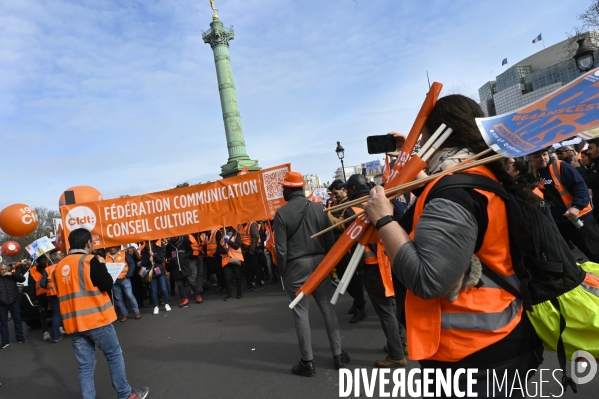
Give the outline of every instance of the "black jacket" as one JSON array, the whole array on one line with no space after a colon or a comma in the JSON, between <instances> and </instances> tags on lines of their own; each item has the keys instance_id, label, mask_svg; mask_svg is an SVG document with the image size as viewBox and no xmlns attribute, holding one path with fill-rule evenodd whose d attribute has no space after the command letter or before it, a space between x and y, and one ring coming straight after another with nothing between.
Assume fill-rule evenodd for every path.
<instances>
[{"instance_id":1,"label":"black jacket","mask_svg":"<svg viewBox=\"0 0 599 399\"><path fill-rule=\"evenodd\" d=\"M592 199L593 207L593 214L595 218L599 220L599 156L593 160L593 164L587 169L583 167L577 169L582 176L585 182L589 189L593 190L593 195Z\"/></svg>"},{"instance_id":2,"label":"black jacket","mask_svg":"<svg viewBox=\"0 0 599 399\"><path fill-rule=\"evenodd\" d=\"M20 294L16 283L22 283L25 281L25 277L18 273L14 273L9 276L0 276L0 305L11 305L19 299Z\"/></svg>"},{"instance_id":3,"label":"black jacket","mask_svg":"<svg viewBox=\"0 0 599 399\"><path fill-rule=\"evenodd\" d=\"M560 179L563 185L573 197L573 201L572 205L581 210L589 204L590 198L587 186L583 179L573 166L568 163L562 161L561 166L561 174ZM541 190L544 194L544 199L552 205L550 209L553 217L556 223L571 223L563 214L567 211L566 207L554 183L550 173L550 169L556 160L550 157L548 166L538 171L540 177L543 184ZM579 218L584 221L593 217L591 212Z\"/></svg>"},{"instance_id":4,"label":"black jacket","mask_svg":"<svg viewBox=\"0 0 599 399\"><path fill-rule=\"evenodd\" d=\"M284 278L288 262L295 259L327 253L334 246L335 238L332 230L314 239L309 237L331 226L331 223L322 204L308 201L302 191L296 191L291 193L288 203L279 209L275 214L273 226L275 235L276 257L281 276ZM305 210L305 217L301 217Z\"/></svg>"},{"instance_id":5,"label":"black jacket","mask_svg":"<svg viewBox=\"0 0 599 399\"><path fill-rule=\"evenodd\" d=\"M159 267L161 271L161 275L166 275L166 270L163 265L165 258L165 245L159 246L154 242L152 242L152 251L154 254L154 260L153 265L150 260L149 247L145 246L141 253L142 257L141 264L144 267L148 270L153 267ZM153 278L157 278L158 276L155 272Z\"/></svg>"},{"instance_id":6,"label":"black jacket","mask_svg":"<svg viewBox=\"0 0 599 399\"><path fill-rule=\"evenodd\" d=\"M180 236L171 241L171 239L166 247L166 259L169 264L169 272L171 273L170 277L175 280L183 279L189 277L192 273L189 261L193 251L188 236Z\"/></svg>"}]
</instances>

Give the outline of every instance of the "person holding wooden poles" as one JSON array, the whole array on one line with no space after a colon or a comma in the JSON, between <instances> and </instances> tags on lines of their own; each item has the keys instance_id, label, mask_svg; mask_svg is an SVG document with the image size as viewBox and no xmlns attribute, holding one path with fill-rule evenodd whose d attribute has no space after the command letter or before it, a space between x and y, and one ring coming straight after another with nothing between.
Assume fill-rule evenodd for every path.
<instances>
[{"instance_id":1,"label":"person holding wooden poles","mask_svg":"<svg viewBox=\"0 0 599 399\"><path fill-rule=\"evenodd\" d=\"M443 178L437 178L426 186L415 204L398 223L392 218L393 208L382 187L375 187L365 207L366 214L377 229L393 268L393 272L408 290L405 303L410 358L419 361L422 367L439 369L478 368L475 377L479 380L473 389L480 396L486 396L485 376L488 370L494 370L512 380L516 374L529 376L527 371L536 369L542 361L542 348L520 300L492 281L481 270L486 266L509 281L517 280L511 259L507 217L504 201L498 194L480 189L460 187L434 191ZM474 120L484 116L480 106L469 98L459 95L450 95L438 100L425 125L422 141L427 146L432 132L445 124L454 131L427 161L432 173L446 171L477 154L489 151ZM513 178L505 171L501 162L497 161L467 169L462 173L480 175L504 185L514 184ZM459 382L465 390L465 375Z\"/></svg>"}]
</instances>

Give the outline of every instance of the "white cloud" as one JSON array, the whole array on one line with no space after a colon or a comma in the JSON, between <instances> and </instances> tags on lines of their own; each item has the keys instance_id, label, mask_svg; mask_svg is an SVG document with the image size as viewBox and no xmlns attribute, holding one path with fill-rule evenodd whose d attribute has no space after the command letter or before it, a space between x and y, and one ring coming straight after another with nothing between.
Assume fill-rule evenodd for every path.
<instances>
[{"instance_id":1,"label":"white cloud","mask_svg":"<svg viewBox=\"0 0 599 399\"><path fill-rule=\"evenodd\" d=\"M107 197L160 190L183 181L215 180L228 157L211 48L201 40L201 31L209 28L211 11L207 0L132 1L100 0L91 2L22 0L0 3L0 136L4 163L0 173L4 188L0 207L16 202L54 207L61 192L70 186L84 184L95 186ZM513 0L498 2L444 1L404 2L389 0L356 1L216 0L222 22L235 27L236 36L230 50L248 151L264 168L288 161L302 173L318 173L326 183L339 165L334 149L339 139L346 149L346 165L353 165L377 158L366 153L365 136L396 130L407 132L427 91L426 70L448 90L477 95L478 88L501 72L500 61L507 56L512 63L540 49L529 43L541 30L548 44L562 40L583 7L573 0L551 4L536 0L525 6L536 13L520 12L523 3Z\"/></svg>"}]
</instances>

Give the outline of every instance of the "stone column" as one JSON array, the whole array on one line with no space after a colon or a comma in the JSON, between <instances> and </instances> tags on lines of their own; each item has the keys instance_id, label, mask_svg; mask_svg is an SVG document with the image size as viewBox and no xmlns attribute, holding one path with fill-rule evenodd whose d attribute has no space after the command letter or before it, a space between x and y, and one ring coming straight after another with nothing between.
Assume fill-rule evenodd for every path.
<instances>
[{"instance_id":1,"label":"stone column","mask_svg":"<svg viewBox=\"0 0 599 399\"><path fill-rule=\"evenodd\" d=\"M218 19L218 15L214 14L210 30L202 33L203 41L211 46L214 54L221 105L223 116L229 156L227 164L222 166L220 175L224 178L234 176L245 167L250 171L256 171L261 169L257 160L251 160L247 154L239 109L229 53L229 41L234 39L234 28L225 28L222 22Z\"/></svg>"}]
</instances>

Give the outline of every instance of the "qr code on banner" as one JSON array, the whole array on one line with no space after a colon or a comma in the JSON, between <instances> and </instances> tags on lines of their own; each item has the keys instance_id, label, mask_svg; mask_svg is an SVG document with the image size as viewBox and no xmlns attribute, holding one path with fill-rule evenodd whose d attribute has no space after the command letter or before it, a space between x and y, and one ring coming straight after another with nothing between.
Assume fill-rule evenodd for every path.
<instances>
[{"instance_id":1,"label":"qr code on banner","mask_svg":"<svg viewBox=\"0 0 599 399\"><path fill-rule=\"evenodd\" d=\"M271 170L273 171L264 172L262 176L267 200L271 201L278 199L283 198L283 192L282 187L280 183L284 178L285 174L288 172L288 168L280 168L282 169Z\"/></svg>"}]
</instances>

